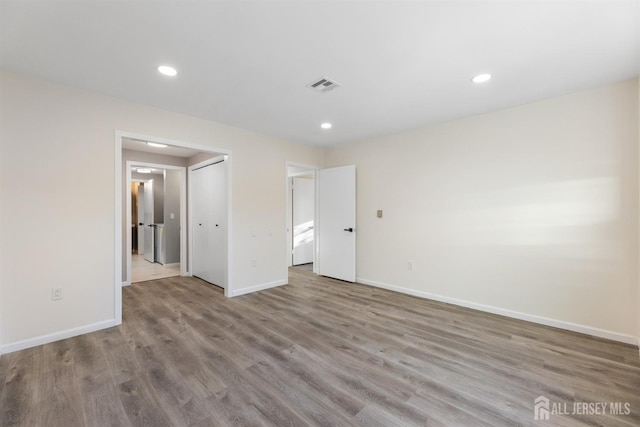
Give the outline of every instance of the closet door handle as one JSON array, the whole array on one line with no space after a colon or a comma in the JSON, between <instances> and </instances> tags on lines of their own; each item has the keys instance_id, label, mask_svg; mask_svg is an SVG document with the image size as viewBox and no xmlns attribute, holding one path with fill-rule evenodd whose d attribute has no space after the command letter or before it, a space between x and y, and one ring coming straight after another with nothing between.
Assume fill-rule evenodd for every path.
<instances>
[{"instance_id":1,"label":"closet door handle","mask_svg":"<svg viewBox=\"0 0 640 427\"><path fill-rule=\"evenodd\" d=\"M344 231L353 232L353 228L349 227L351 228L345 228Z\"/></svg>"}]
</instances>

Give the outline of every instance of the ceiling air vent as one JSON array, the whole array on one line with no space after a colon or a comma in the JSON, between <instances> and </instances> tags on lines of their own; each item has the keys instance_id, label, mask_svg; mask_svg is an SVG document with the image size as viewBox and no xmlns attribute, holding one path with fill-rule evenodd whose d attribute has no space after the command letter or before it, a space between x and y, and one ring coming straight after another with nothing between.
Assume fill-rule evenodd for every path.
<instances>
[{"instance_id":1,"label":"ceiling air vent","mask_svg":"<svg viewBox=\"0 0 640 427\"><path fill-rule=\"evenodd\" d=\"M306 87L318 92L327 92L341 86L338 82L327 77L324 76L306 85Z\"/></svg>"}]
</instances>

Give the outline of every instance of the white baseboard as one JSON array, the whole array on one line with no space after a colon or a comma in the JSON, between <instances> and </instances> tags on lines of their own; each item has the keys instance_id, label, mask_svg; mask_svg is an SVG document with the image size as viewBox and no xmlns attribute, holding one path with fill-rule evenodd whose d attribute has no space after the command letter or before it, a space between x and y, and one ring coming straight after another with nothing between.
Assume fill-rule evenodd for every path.
<instances>
[{"instance_id":1,"label":"white baseboard","mask_svg":"<svg viewBox=\"0 0 640 427\"><path fill-rule=\"evenodd\" d=\"M131 284L131 282L129 281L126 281L122 282L121 286L123 287L130 286Z\"/></svg>"},{"instance_id":2,"label":"white baseboard","mask_svg":"<svg viewBox=\"0 0 640 427\"><path fill-rule=\"evenodd\" d=\"M640 339L634 336L584 325L544 317L540 316L487 305L472 302L431 293L388 284L359 277L356 282L363 284L381 288L423 298L447 303L490 313L558 328L572 331L634 345L640 346Z\"/></svg>"},{"instance_id":3,"label":"white baseboard","mask_svg":"<svg viewBox=\"0 0 640 427\"><path fill-rule=\"evenodd\" d=\"M4 345L0 349L0 354L5 354L57 341L88 333L111 327L116 325L115 320L111 318L111 320L104 321L62 331L36 337Z\"/></svg>"},{"instance_id":4,"label":"white baseboard","mask_svg":"<svg viewBox=\"0 0 640 427\"><path fill-rule=\"evenodd\" d=\"M277 281L271 282L258 285L246 288L239 289L234 291L230 293L229 297L233 297L255 292L264 290L288 284L288 280L279 280Z\"/></svg>"}]
</instances>

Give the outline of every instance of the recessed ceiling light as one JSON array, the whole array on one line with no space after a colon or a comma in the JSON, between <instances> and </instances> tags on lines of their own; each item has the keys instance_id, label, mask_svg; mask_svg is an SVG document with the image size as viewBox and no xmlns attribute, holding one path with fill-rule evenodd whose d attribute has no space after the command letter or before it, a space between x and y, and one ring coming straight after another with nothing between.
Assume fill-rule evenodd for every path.
<instances>
[{"instance_id":1,"label":"recessed ceiling light","mask_svg":"<svg viewBox=\"0 0 640 427\"><path fill-rule=\"evenodd\" d=\"M480 74L473 77L472 82L477 83L483 83L489 81L492 77L492 75L487 73L483 74Z\"/></svg>"},{"instance_id":2,"label":"recessed ceiling light","mask_svg":"<svg viewBox=\"0 0 640 427\"><path fill-rule=\"evenodd\" d=\"M321 128L325 129L329 129L333 126L332 125L331 123L326 122L321 124Z\"/></svg>"},{"instance_id":3,"label":"recessed ceiling light","mask_svg":"<svg viewBox=\"0 0 640 427\"><path fill-rule=\"evenodd\" d=\"M146 144L153 147L162 148L166 148L167 146L167 145L159 143L151 142L147 142Z\"/></svg>"},{"instance_id":4,"label":"recessed ceiling light","mask_svg":"<svg viewBox=\"0 0 640 427\"><path fill-rule=\"evenodd\" d=\"M142 173L147 174L152 172L153 171L149 168L138 168L135 170L139 173Z\"/></svg>"},{"instance_id":5,"label":"recessed ceiling light","mask_svg":"<svg viewBox=\"0 0 640 427\"><path fill-rule=\"evenodd\" d=\"M164 65L162 65L157 67L158 72L159 72L164 75L172 77L177 75L177 70L174 68L170 66Z\"/></svg>"}]
</instances>

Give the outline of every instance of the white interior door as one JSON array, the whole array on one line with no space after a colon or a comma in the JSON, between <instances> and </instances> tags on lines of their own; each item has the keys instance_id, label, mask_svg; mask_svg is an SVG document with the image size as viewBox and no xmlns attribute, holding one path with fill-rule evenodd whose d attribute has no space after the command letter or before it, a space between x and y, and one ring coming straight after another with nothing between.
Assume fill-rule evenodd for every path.
<instances>
[{"instance_id":1,"label":"white interior door","mask_svg":"<svg viewBox=\"0 0 640 427\"><path fill-rule=\"evenodd\" d=\"M154 208L153 185L153 180L144 181L144 192L143 196L144 206L144 259L150 262L155 262L154 233Z\"/></svg>"},{"instance_id":2,"label":"white interior door","mask_svg":"<svg viewBox=\"0 0 640 427\"><path fill-rule=\"evenodd\" d=\"M206 281L221 287L226 288L226 240L227 220L226 216L227 208L226 204L227 198L226 162L223 161L192 170L190 178L191 182L192 232L193 247L192 260L192 274Z\"/></svg>"},{"instance_id":3,"label":"white interior door","mask_svg":"<svg viewBox=\"0 0 640 427\"><path fill-rule=\"evenodd\" d=\"M318 207L318 238L317 272L321 275L355 283L356 277L356 170L354 165L320 170L317 175Z\"/></svg>"},{"instance_id":4,"label":"white interior door","mask_svg":"<svg viewBox=\"0 0 640 427\"><path fill-rule=\"evenodd\" d=\"M299 265L313 262L314 252L314 236L315 232L314 228L315 206L315 183L313 179L303 178L292 178L292 207L293 229L293 265Z\"/></svg>"},{"instance_id":5,"label":"white interior door","mask_svg":"<svg viewBox=\"0 0 640 427\"><path fill-rule=\"evenodd\" d=\"M138 236L138 244L137 253L140 255L144 254L144 238L145 234L144 217L145 211L144 206L144 186L138 182L137 185L138 185L137 200L136 204L138 212L137 213L138 223L136 228Z\"/></svg>"}]
</instances>

